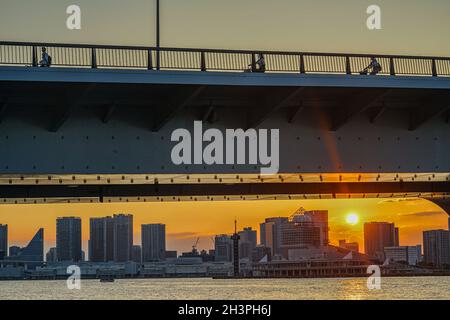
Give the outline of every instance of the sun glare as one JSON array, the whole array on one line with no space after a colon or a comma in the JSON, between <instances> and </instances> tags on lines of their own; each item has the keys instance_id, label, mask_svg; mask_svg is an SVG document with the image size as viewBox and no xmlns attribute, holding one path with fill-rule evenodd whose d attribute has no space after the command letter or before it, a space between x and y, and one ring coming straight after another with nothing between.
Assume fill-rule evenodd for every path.
<instances>
[{"instance_id":1,"label":"sun glare","mask_svg":"<svg viewBox=\"0 0 450 320\"><path fill-rule=\"evenodd\" d=\"M359 218L357 214L353 213L349 214L348 214L346 218L346 222L351 225L355 225L359 222Z\"/></svg>"}]
</instances>

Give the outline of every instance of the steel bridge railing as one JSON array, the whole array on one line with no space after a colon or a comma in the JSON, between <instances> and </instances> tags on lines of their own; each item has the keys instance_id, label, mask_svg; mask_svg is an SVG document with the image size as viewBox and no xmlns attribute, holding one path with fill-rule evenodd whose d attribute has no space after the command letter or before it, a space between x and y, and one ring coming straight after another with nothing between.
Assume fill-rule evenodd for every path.
<instances>
[{"instance_id":1,"label":"steel bridge railing","mask_svg":"<svg viewBox=\"0 0 450 320\"><path fill-rule=\"evenodd\" d=\"M370 64L370 58L374 55L383 68L379 74L389 76L401 75L420 76L450 76L450 58L443 57L385 55L351 54L296 52L199 49L164 48L128 46L87 45L44 43L0 42L0 65L13 65L38 67L41 56L41 47L46 47L47 51L52 58L52 67L132 69L237 72L248 71L249 65L255 67L258 54L264 54L266 63L266 72L291 73L311 73L358 74Z\"/></svg>"}]
</instances>

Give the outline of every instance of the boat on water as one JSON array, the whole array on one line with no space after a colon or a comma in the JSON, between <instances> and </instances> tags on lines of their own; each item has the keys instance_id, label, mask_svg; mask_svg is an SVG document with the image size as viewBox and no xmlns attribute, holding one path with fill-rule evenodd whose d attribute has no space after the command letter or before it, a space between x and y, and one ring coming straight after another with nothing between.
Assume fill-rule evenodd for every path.
<instances>
[{"instance_id":1,"label":"boat on water","mask_svg":"<svg viewBox=\"0 0 450 320\"><path fill-rule=\"evenodd\" d=\"M103 283L111 283L115 282L115 280L114 276L108 275L106 276L100 276L100 282Z\"/></svg>"}]
</instances>

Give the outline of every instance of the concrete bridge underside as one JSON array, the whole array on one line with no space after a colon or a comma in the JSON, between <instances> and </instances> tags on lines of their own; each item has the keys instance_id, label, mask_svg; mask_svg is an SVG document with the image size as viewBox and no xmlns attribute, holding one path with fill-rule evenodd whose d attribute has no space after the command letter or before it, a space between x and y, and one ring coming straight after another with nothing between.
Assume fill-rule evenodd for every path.
<instances>
[{"instance_id":1,"label":"concrete bridge underside","mask_svg":"<svg viewBox=\"0 0 450 320\"><path fill-rule=\"evenodd\" d=\"M0 75L0 202L9 203L60 201L144 201L227 200L365 197L418 197L444 200L450 193L450 78L334 75L262 74L73 69L55 68L48 69L1 67ZM174 143L170 141L172 130L179 128L192 129L194 120L202 120L205 128L257 128L280 128L280 174L268 177L261 176L259 165L173 165L170 156Z\"/></svg>"}]
</instances>

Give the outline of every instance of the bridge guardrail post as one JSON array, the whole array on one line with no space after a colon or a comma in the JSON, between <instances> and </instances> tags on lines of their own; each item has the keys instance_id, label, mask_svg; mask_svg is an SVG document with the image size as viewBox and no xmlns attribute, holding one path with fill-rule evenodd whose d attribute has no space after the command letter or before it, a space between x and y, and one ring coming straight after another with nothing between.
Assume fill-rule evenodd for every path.
<instances>
[{"instance_id":1,"label":"bridge guardrail post","mask_svg":"<svg viewBox=\"0 0 450 320\"><path fill-rule=\"evenodd\" d=\"M97 61L96 54L96 50L97 49L93 48L91 50L91 66L93 69L97 68Z\"/></svg>"},{"instance_id":2,"label":"bridge guardrail post","mask_svg":"<svg viewBox=\"0 0 450 320\"><path fill-rule=\"evenodd\" d=\"M305 74L306 73L305 66L304 56L302 53L300 56L300 72L301 74Z\"/></svg>"},{"instance_id":3,"label":"bridge guardrail post","mask_svg":"<svg viewBox=\"0 0 450 320\"><path fill-rule=\"evenodd\" d=\"M352 74L350 61L350 57L348 56L346 56L346 73L347 75L351 75Z\"/></svg>"},{"instance_id":4,"label":"bridge guardrail post","mask_svg":"<svg viewBox=\"0 0 450 320\"><path fill-rule=\"evenodd\" d=\"M159 72L160 68L160 51L161 53L159 46L156 50L156 68Z\"/></svg>"},{"instance_id":5,"label":"bridge guardrail post","mask_svg":"<svg viewBox=\"0 0 450 320\"><path fill-rule=\"evenodd\" d=\"M252 53L251 56L251 67L252 71L255 71L256 69L256 62L255 53Z\"/></svg>"},{"instance_id":6,"label":"bridge guardrail post","mask_svg":"<svg viewBox=\"0 0 450 320\"><path fill-rule=\"evenodd\" d=\"M394 58L390 57L392 58L389 58L390 64L390 74L391 76L395 76L396 74L395 69Z\"/></svg>"},{"instance_id":7,"label":"bridge guardrail post","mask_svg":"<svg viewBox=\"0 0 450 320\"><path fill-rule=\"evenodd\" d=\"M437 72L436 59L432 59L432 75L433 77L437 77L438 76Z\"/></svg>"},{"instance_id":8,"label":"bridge guardrail post","mask_svg":"<svg viewBox=\"0 0 450 320\"><path fill-rule=\"evenodd\" d=\"M32 49L32 65L33 67L37 67L38 63L37 64L37 59L36 46L33 46Z\"/></svg>"},{"instance_id":9,"label":"bridge guardrail post","mask_svg":"<svg viewBox=\"0 0 450 320\"><path fill-rule=\"evenodd\" d=\"M150 48L147 52L148 56L147 67L148 70L153 70L153 62L152 51Z\"/></svg>"},{"instance_id":10,"label":"bridge guardrail post","mask_svg":"<svg viewBox=\"0 0 450 320\"><path fill-rule=\"evenodd\" d=\"M206 65L205 52L202 51L201 54L201 63L200 61L201 67L201 71L206 71Z\"/></svg>"}]
</instances>

